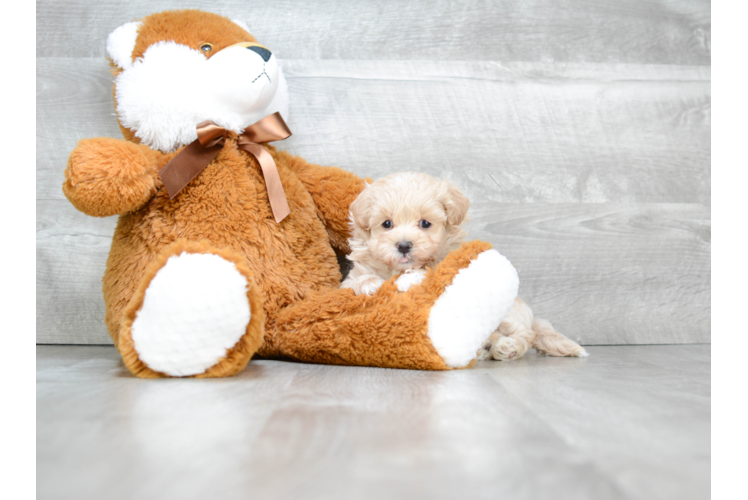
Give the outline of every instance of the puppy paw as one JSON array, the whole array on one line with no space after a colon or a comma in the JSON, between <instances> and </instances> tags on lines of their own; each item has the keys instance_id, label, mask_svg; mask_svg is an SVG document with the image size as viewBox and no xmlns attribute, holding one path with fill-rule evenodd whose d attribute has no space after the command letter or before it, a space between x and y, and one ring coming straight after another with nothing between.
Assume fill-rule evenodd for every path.
<instances>
[{"instance_id":1,"label":"puppy paw","mask_svg":"<svg viewBox=\"0 0 748 500\"><path fill-rule=\"evenodd\" d=\"M425 270L409 270L404 272L395 282L399 291L402 292L406 292L413 286L421 284L426 274Z\"/></svg>"},{"instance_id":2,"label":"puppy paw","mask_svg":"<svg viewBox=\"0 0 748 500\"><path fill-rule=\"evenodd\" d=\"M353 290L356 295L372 295L381 287L384 282L384 280L377 275L367 274L353 278L349 276L341 285L341 288L349 288Z\"/></svg>"},{"instance_id":3,"label":"puppy paw","mask_svg":"<svg viewBox=\"0 0 748 500\"><path fill-rule=\"evenodd\" d=\"M476 354L477 356L477 360L481 361L493 359L492 350L493 344L493 340L489 337L483 344Z\"/></svg>"},{"instance_id":4,"label":"puppy paw","mask_svg":"<svg viewBox=\"0 0 748 500\"><path fill-rule=\"evenodd\" d=\"M501 337L494 345L492 349L493 358L497 360L506 361L518 358L519 348L515 340L510 337Z\"/></svg>"},{"instance_id":5,"label":"puppy paw","mask_svg":"<svg viewBox=\"0 0 748 500\"><path fill-rule=\"evenodd\" d=\"M384 282L384 280L380 278L376 277L377 278L371 278L360 284L360 294L372 295L381 287Z\"/></svg>"}]
</instances>

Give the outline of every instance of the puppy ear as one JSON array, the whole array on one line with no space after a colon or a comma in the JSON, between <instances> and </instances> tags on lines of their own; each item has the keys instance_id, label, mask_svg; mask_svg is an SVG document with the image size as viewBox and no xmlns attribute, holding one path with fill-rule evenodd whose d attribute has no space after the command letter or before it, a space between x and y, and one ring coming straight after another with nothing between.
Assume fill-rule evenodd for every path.
<instances>
[{"instance_id":1,"label":"puppy ear","mask_svg":"<svg viewBox=\"0 0 748 500\"><path fill-rule=\"evenodd\" d=\"M132 66L132 53L134 49L138 34L138 30L143 22L129 22L115 29L107 38L106 49L108 55L112 62L122 69L126 69Z\"/></svg>"},{"instance_id":2,"label":"puppy ear","mask_svg":"<svg viewBox=\"0 0 748 500\"><path fill-rule=\"evenodd\" d=\"M365 231L370 231L369 223L370 221L369 215L372 199L372 190L370 184L366 183L364 189L353 202L350 207L350 216L354 226Z\"/></svg>"},{"instance_id":3,"label":"puppy ear","mask_svg":"<svg viewBox=\"0 0 748 500\"><path fill-rule=\"evenodd\" d=\"M470 204L470 202L466 196L456 187L445 181L446 190L441 200L440 200L444 207L447 215L447 223L454 225L459 225L465 220Z\"/></svg>"}]
</instances>

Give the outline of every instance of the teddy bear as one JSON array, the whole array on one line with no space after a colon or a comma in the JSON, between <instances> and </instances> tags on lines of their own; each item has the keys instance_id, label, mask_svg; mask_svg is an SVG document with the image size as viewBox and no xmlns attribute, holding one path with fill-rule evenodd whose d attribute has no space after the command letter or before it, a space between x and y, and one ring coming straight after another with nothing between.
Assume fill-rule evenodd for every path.
<instances>
[{"instance_id":1,"label":"teddy bear","mask_svg":"<svg viewBox=\"0 0 748 500\"><path fill-rule=\"evenodd\" d=\"M137 377L223 377L239 373L253 356L302 362L432 370L471 367L482 344L497 327L514 302L519 284L517 274L508 260L484 241L467 242L428 273L422 283L403 293L392 278L371 297L340 288L341 274L336 253L349 254L349 206L365 186L366 180L337 167L318 166L268 144L291 135L282 117L288 116L288 87L276 55L253 37L243 22L195 9L159 12L118 27L108 36L106 48L113 70L115 111L124 139L96 138L81 140L72 152L65 170L64 194L77 209L94 217L119 216L103 278L106 327L127 368Z\"/></svg>"}]
</instances>

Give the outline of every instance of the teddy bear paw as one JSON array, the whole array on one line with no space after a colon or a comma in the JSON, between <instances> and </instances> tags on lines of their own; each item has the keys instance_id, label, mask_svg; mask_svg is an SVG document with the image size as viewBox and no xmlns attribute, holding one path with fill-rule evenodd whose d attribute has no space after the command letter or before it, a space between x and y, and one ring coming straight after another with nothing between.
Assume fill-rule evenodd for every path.
<instances>
[{"instance_id":1,"label":"teddy bear paw","mask_svg":"<svg viewBox=\"0 0 748 500\"><path fill-rule=\"evenodd\" d=\"M481 252L466 268L461 269L434 304L429 317L428 335L437 351L448 367L453 368L465 367L481 355L479 349L500 324L509 312L515 301L519 284L519 279L515 269L505 257L494 249Z\"/></svg>"},{"instance_id":2,"label":"teddy bear paw","mask_svg":"<svg viewBox=\"0 0 748 500\"><path fill-rule=\"evenodd\" d=\"M227 351L237 344L245 333L251 318L250 306L247 297L248 281L232 263L217 255L183 252L178 255L171 256L150 282L146 290L142 305L132 324L132 339L140 360L153 370L173 376L186 376L200 374L216 364L227 355Z\"/></svg>"}]
</instances>

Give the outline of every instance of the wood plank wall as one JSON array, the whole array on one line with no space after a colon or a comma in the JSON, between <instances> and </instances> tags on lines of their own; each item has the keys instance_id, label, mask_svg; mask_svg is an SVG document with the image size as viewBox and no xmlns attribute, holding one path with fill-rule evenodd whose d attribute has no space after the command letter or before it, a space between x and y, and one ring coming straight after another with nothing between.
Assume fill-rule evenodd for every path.
<instances>
[{"instance_id":1,"label":"wood plank wall","mask_svg":"<svg viewBox=\"0 0 748 500\"><path fill-rule=\"evenodd\" d=\"M490 241L517 266L522 281L520 292L539 316L549 319L562 331L586 344L708 343L710 339L710 1L685 0L390 1L384 0L341 2L322 0L248 1L37 1L37 343L110 343L103 323L104 311L100 284L116 218L94 219L76 211L60 192L67 157L79 139L97 136L121 137L112 111L111 84L104 49L107 34L124 22L170 8L201 8L246 21L259 41L272 48L282 61L290 85L292 137L280 146L313 162L344 167L360 175L376 177L398 171L419 170L453 181L472 199L470 236Z\"/></svg>"}]
</instances>

